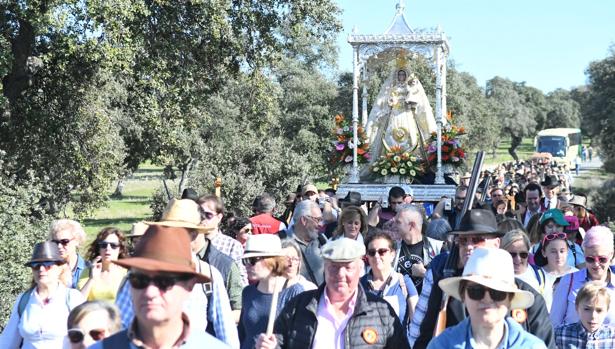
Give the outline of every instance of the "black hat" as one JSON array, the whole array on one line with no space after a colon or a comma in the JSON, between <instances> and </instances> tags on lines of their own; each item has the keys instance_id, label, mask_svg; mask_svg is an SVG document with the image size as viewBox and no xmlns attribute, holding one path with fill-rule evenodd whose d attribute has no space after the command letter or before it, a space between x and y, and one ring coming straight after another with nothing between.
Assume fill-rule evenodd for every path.
<instances>
[{"instance_id":1,"label":"black hat","mask_svg":"<svg viewBox=\"0 0 615 349\"><path fill-rule=\"evenodd\" d=\"M559 186L560 182L557 176L553 175L549 175L547 176L546 176L544 181L540 183L541 186L548 187L554 187Z\"/></svg>"},{"instance_id":2,"label":"black hat","mask_svg":"<svg viewBox=\"0 0 615 349\"><path fill-rule=\"evenodd\" d=\"M361 193L353 191L349 191L346 196L346 197L339 201L347 205L360 206L362 205Z\"/></svg>"},{"instance_id":3,"label":"black hat","mask_svg":"<svg viewBox=\"0 0 615 349\"><path fill-rule=\"evenodd\" d=\"M498 231L496 218L494 214L491 210L479 209L474 209L467 212L462 219L458 230L451 233L457 235L482 234L491 234L504 235L499 231Z\"/></svg>"},{"instance_id":4,"label":"black hat","mask_svg":"<svg viewBox=\"0 0 615 349\"><path fill-rule=\"evenodd\" d=\"M49 262L64 263L65 261L61 256L58 247L56 243L49 241L37 243L34 247L33 253L31 259L24 266L30 267L33 263L42 262Z\"/></svg>"}]
</instances>

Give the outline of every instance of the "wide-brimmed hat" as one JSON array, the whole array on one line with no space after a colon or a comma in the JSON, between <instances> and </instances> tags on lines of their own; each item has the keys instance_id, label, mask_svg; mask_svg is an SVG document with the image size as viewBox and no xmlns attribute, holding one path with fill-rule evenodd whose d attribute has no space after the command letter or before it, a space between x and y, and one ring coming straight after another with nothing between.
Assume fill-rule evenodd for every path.
<instances>
[{"instance_id":1,"label":"wide-brimmed hat","mask_svg":"<svg viewBox=\"0 0 615 349\"><path fill-rule=\"evenodd\" d=\"M557 176L553 175L546 175L544 181L540 182L540 185L546 187L555 187L560 185L560 182Z\"/></svg>"},{"instance_id":2,"label":"wide-brimmed hat","mask_svg":"<svg viewBox=\"0 0 615 349\"><path fill-rule=\"evenodd\" d=\"M62 258L57 244L51 241L46 241L35 244L32 255L29 261L24 265L30 268L33 263L46 262L65 263L65 260Z\"/></svg>"},{"instance_id":3,"label":"wide-brimmed hat","mask_svg":"<svg viewBox=\"0 0 615 349\"><path fill-rule=\"evenodd\" d=\"M327 242L322 248L322 258L328 260L335 262L351 262L364 257L366 252L365 245L356 240L343 237Z\"/></svg>"},{"instance_id":4,"label":"wide-brimmed hat","mask_svg":"<svg viewBox=\"0 0 615 349\"><path fill-rule=\"evenodd\" d=\"M459 228L455 231L450 232L456 235L485 234L495 234L500 236L504 234L497 229L497 221L495 215L491 210L479 209L474 209L467 212L462 219Z\"/></svg>"},{"instance_id":5,"label":"wide-brimmed hat","mask_svg":"<svg viewBox=\"0 0 615 349\"><path fill-rule=\"evenodd\" d=\"M465 266L461 277L451 277L440 280L438 284L443 291L449 295L459 300L462 300L459 290L459 285L462 280L473 282L484 286L491 289L515 294L511 301L511 309L525 309L530 307L534 301L534 297L531 292L521 290L516 286L512 257L508 252L502 249L492 248L476 248L469 258Z\"/></svg>"},{"instance_id":6,"label":"wide-brimmed hat","mask_svg":"<svg viewBox=\"0 0 615 349\"><path fill-rule=\"evenodd\" d=\"M190 246L191 238L189 232L189 228L183 227L174 227L159 225L151 225L144 234L135 248L133 257L121 259L112 262L126 268L136 268L153 272L163 272L187 274L193 275L199 283L209 282L210 278L205 275L196 272L195 264L192 259L191 244Z\"/></svg>"},{"instance_id":7,"label":"wide-brimmed hat","mask_svg":"<svg viewBox=\"0 0 615 349\"><path fill-rule=\"evenodd\" d=\"M136 222L138 223L133 223L131 229L130 234L127 235L128 238L139 237L143 235L144 235L145 231L148 229L149 225L143 222Z\"/></svg>"},{"instance_id":8,"label":"wide-brimmed hat","mask_svg":"<svg viewBox=\"0 0 615 349\"><path fill-rule=\"evenodd\" d=\"M197 203L190 199L171 199L165 209L159 222L144 222L149 225L158 225L170 227L179 227L186 228L203 232L211 231L215 229L214 227L209 227L200 225L201 219L200 209Z\"/></svg>"},{"instance_id":9,"label":"wide-brimmed hat","mask_svg":"<svg viewBox=\"0 0 615 349\"><path fill-rule=\"evenodd\" d=\"M576 194L578 195L575 195L570 199L568 203L572 205L580 206L586 209L587 199L585 196Z\"/></svg>"},{"instance_id":10,"label":"wide-brimmed hat","mask_svg":"<svg viewBox=\"0 0 615 349\"><path fill-rule=\"evenodd\" d=\"M349 191L345 197L342 199L338 201L346 205L360 206L362 205L362 201L361 194L358 192L353 191Z\"/></svg>"},{"instance_id":11,"label":"wide-brimmed hat","mask_svg":"<svg viewBox=\"0 0 615 349\"><path fill-rule=\"evenodd\" d=\"M269 257L282 256L283 254L281 242L280 238L274 234L258 234L256 235L250 235L246 242L243 258L260 257Z\"/></svg>"},{"instance_id":12,"label":"wide-brimmed hat","mask_svg":"<svg viewBox=\"0 0 615 349\"><path fill-rule=\"evenodd\" d=\"M549 209L543 213L540 219L540 223L541 225L547 221L547 220L552 219L557 225L564 226L568 226L569 224L567 220L565 219L562 211L558 209Z\"/></svg>"}]
</instances>

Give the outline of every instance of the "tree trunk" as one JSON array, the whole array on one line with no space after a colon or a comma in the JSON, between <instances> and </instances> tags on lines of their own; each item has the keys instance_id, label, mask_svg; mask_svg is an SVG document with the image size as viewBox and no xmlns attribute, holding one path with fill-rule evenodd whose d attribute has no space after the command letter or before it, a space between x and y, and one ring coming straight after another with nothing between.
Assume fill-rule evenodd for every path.
<instances>
[{"instance_id":1,"label":"tree trunk","mask_svg":"<svg viewBox=\"0 0 615 349\"><path fill-rule=\"evenodd\" d=\"M123 176L121 176L118 180L115 191L114 192L111 196L113 198L117 198L119 199L123 197L123 191L125 183L125 177Z\"/></svg>"},{"instance_id":2,"label":"tree trunk","mask_svg":"<svg viewBox=\"0 0 615 349\"><path fill-rule=\"evenodd\" d=\"M20 18L19 23L19 30L17 35L11 42L11 47L13 62L10 73L5 76L2 82L3 86L3 94L13 105L24 90L25 91L31 84L32 75L28 68L28 58L33 54L35 43L35 35L33 25L28 21Z\"/></svg>"},{"instance_id":3,"label":"tree trunk","mask_svg":"<svg viewBox=\"0 0 615 349\"><path fill-rule=\"evenodd\" d=\"M178 193L181 195L187 184L189 177L189 173L192 167L193 167L194 159L190 159L182 168L180 180L178 186Z\"/></svg>"},{"instance_id":4,"label":"tree trunk","mask_svg":"<svg viewBox=\"0 0 615 349\"><path fill-rule=\"evenodd\" d=\"M517 147L521 144L522 140L522 137L513 135L511 133L511 145L509 149L508 150L509 154L512 156L515 161L518 161L519 160L517 155L516 152Z\"/></svg>"}]
</instances>

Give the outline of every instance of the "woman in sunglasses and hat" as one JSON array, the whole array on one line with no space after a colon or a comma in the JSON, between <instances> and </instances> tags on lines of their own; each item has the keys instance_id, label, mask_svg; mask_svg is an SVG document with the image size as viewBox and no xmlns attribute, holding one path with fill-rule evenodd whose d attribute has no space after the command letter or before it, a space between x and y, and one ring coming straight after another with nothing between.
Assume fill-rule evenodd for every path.
<instances>
[{"instance_id":1,"label":"woman in sunglasses and hat","mask_svg":"<svg viewBox=\"0 0 615 349\"><path fill-rule=\"evenodd\" d=\"M25 265L31 268L33 275L32 287L20 295L14 305L8 322L0 337L0 348L6 349L55 348L67 348L68 344L65 340L67 329L67 319L71 310L86 300L78 290L67 288L60 278L65 261L60 254L57 244L48 241L36 244L31 258Z\"/></svg>"},{"instance_id":2,"label":"woman in sunglasses and hat","mask_svg":"<svg viewBox=\"0 0 615 349\"><path fill-rule=\"evenodd\" d=\"M264 333L266 329L274 292L279 291L277 307L277 314L281 311L287 301L305 290L301 283L296 283L282 290L286 280L283 275L287 265L287 259L278 235L268 234L250 235L246 243L243 259L248 275L248 279L252 284L244 288L242 294L242 305L240 318L238 326L239 337L241 344L241 349L254 349L259 334Z\"/></svg>"},{"instance_id":3,"label":"woman in sunglasses and hat","mask_svg":"<svg viewBox=\"0 0 615 349\"><path fill-rule=\"evenodd\" d=\"M428 348L525 348L546 348L544 342L526 331L514 320L507 315L511 309L525 309L530 307L534 301L533 293L518 289L514 280L514 272L512 259L509 253L501 249L489 248L476 248L468 260L461 277L452 277L441 280L438 284L445 293L463 302L470 316L458 324L445 330L440 336L436 337L429 343Z\"/></svg>"}]
</instances>

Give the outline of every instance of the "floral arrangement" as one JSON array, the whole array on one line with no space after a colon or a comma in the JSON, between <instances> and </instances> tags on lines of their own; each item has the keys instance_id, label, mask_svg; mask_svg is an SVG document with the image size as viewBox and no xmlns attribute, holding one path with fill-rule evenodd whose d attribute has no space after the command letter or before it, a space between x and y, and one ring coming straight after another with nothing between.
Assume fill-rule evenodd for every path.
<instances>
[{"instance_id":1,"label":"floral arrangement","mask_svg":"<svg viewBox=\"0 0 615 349\"><path fill-rule=\"evenodd\" d=\"M333 148L329 156L331 164L335 166L335 167L349 165L353 162L353 150L355 146L353 142L353 130L352 121L340 114L335 116L335 127L333 131ZM367 163L370 158L369 149L366 132L362 126L358 126L357 131L358 140L357 155L357 162L360 164Z\"/></svg>"},{"instance_id":2,"label":"floral arrangement","mask_svg":"<svg viewBox=\"0 0 615 349\"><path fill-rule=\"evenodd\" d=\"M442 140L441 150L442 160L442 164L450 164L454 166L460 166L465 160L467 156L466 152L461 143L460 136L465 135L466 133L465 128L456 126L452 122L452 118L450 118L448 124L442 127L441 142ZM437 133L433 131L428 142L427 149L427 159L432 165L437 161Z\"/></svg>"},{"instance_id":3,"label":"floral arrangement","mask_svg":"<svg viewBox=\"0 0 615 349\"><path fill-rule=\"evenodd\" d=\"M384 155L380 156L378 160L372 165L371 172L376 177L380 177L393 176L397 175L403 178L412 179L421 171L420 164L420 160L409 151L398 146L394 146Z\"/></svg>"}]
</instances>

